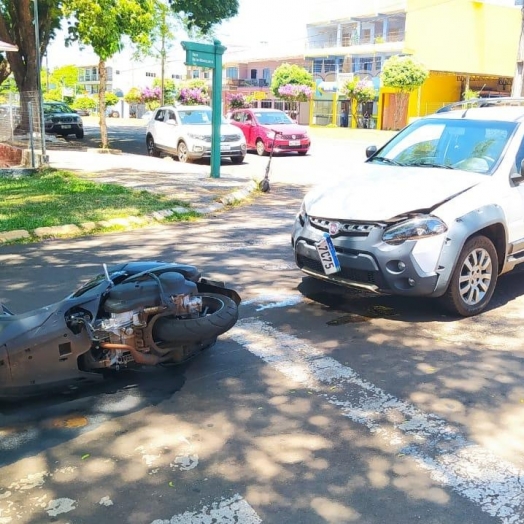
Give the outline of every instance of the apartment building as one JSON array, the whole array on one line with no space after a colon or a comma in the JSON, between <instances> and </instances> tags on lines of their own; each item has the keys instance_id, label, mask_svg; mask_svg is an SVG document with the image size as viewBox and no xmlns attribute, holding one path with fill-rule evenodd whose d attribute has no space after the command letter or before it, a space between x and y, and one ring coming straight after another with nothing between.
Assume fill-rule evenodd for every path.
<instances>
[{"instance_id":1,"label":"apartment building","mask_svg":"<svg viewBox=\"0 0 524 524\"><path fill-rule=\"evenodd\" d=\"M396 105L396 96L393 90L385 88L380 84L380 73L384 63L390 56L402 54L412 55L431 72L428 81L412 95L402 124L411 118L431 113L446 103L460 100L467 88L487 96L501 96L510 93L515 66L521 22L521 0L382 0L350 3L344 0L328 0L314 6L307 27L307 42L304 58L311 62L317 85L311 108L311 122L323 124L340 122L338 116L346 107L338 92L341 82L355 75L372 83L379 92L371 120L371 126L386 129L391 128Z\"/></svg>"}]
</instances>

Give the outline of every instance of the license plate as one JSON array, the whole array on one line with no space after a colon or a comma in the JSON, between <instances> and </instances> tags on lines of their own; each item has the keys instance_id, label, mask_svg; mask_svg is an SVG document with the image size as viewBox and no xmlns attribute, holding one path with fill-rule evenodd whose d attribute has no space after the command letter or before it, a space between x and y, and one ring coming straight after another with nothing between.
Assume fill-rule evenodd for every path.
<instances>
[{"instance_id":1,"label":"license plate","mask_svg":"<svg viewBox=\"0 0 524 524\"><path fill-rule=\"evenodd\" d=\"M220 148L221 151L229 151L231 150L231 146L229 145L221 145Z\"/></svg>"},{"instance_id":2,"label":"license plate","mask_svg":"<svg viewBox=\"0 0 524 524\"><path fill-rule=\"evenodd\" d=\"M324 237L319 241L315 244L317 252L320 258L323 267L324 273L328 275L334 273L339 272L341 269L339 261L333 244L330 236L326 233L324 233Z\"/></svg>"},{"instance_id":3,"label":"license plate","mask_svg":"<svg viewBox=\"0 0 524 524\"><path fill-rule=\"evenodd\" d=\"M64 129L70 129L71 127L71 125L63 125L62 123L61 128Z\"/></svg>"},{"instance_id":4,"label":"license plate","mask_svg":"<svg viewBox=\"0 0 524 524\"><path fill-rule=\"evenodd\" d=\"M300 140L290 140L289 143L290 146L300 146L301 144Z\"/></svg>"}]
</instances>

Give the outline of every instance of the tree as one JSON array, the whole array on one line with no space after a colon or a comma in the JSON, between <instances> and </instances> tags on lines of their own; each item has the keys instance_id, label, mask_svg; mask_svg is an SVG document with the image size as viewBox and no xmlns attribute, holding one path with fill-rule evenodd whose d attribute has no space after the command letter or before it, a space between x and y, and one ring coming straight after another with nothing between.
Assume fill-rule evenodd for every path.
<instances>
[{"instance_id":1,"label":"tree","mask_svg":"<svg viewBox=\"0 0 524 524\"><path fill-rule=\"evenodd\" d=\"M92 98L88 96L81 96L76 98L72 106L73 109L75 109L93 111L96 109L96 101Z\"/></svg>"},{"instance_id":2,"label":"tree","mask_svg":"<svg viewBox=\"0 0 524 524\"><path fill-rule=\"evenodd\" d=\"M238 0L168 0L174 13L179 13L183 24L190 30L197 28L205 35L209 33L215 24L221 21L235 16L238 12Z\"/></svg>"},{"instance_id":3,"label":"tree","mask_svg":"<svg viewBox=\"0 0 524 524\"><path fill-rule=\"evenodd\" d=\"M297 119L299 112L299 102L304 102L310 99L313 92L313 87L314 83L312 75L306 69L295 64L284 63L277 68L273 75L270 89L274 96L290 102L294 105L293 110Z\"/></svg>"},{"instance_id":4,"label":"tree","mask_svg":"<svg viewBox=\"0 0 524 524\"><path fill-rule=\"evenodd\" d=\"M106 96L107 80L106 61L123 49L123 37L127 36L132 42L146 44L154 24L153 11L153 0L64 0L64 14L69 17L69 35L68 42L78 41L81 45L90 45L99 59L98 69L99 73L99 98L101 145L104 150L109 147L106 120Z\"/></svg>"},{"instance_id":5,"label":"tree","mask_svg":"<svg viewBox=\"0 0 524 524\"><path fill-rule=\"evenodd\" d=\"M358 106L375 100L376 96L376 90L370 82L360 79L357 75L352 80L348 80L341 88L340 93L343 97L347 98L349 102L351 112L352 120L357 121Z\"/></svg>"},{"instance_id":6,"label":"tree","mask_svg":"<svg viewBox=\"0 0 524 524\"><path fill-rule=\"evenodd\" d=\"M395 108L394 121L395 128L398 129L401 115L403 115L406 109L410 93L424 84L429 75L428 70L411 56L406 56L394 55L385 61L381 74L382 83L384 86L396 89L399 93L398 102Z\"/></svg>"},{"instance_id":7,"label":"tree","mask_svg":"<svg viewBox=\"0 0 524 524\"><path fill-rule=\"evenodd\" d=\"M56 32L59 28L62 15L61 8L62 0L38 0L38 28L37 32L39 48L37 52L34 23L34 0L0 0L0 40L17 45L18 52L7 52L6 56L17 87L20 94L22 107L20 128L25 130L29 129L28 113L25 109L30 101L34 101L34 95L38 90L39 85L38 72L40 64L37 59L45 54L48 44L54 37Z\"/></svg>"}]
</instances>

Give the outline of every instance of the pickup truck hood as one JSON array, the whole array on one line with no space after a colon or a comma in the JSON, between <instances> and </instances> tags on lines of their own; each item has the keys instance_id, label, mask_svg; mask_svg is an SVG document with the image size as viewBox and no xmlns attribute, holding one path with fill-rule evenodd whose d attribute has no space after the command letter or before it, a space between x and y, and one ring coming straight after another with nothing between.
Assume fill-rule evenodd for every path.
<instances>
[{"instance_id":1,"label":"pickup truck hood","mask_svg":"<svg viewBox=\"0 0 524 524\"><path fill-rule=\"evenodd\" d=\"M365 163L358 167L358 173L325 185L316 186L305 197L306 212L312 216L330 219L372 221L388 220L404 213L431 208L448 200L474 186L489 179L488 175L484 175L465 171L423 167L402 167Z\"/></svg>"}]
</instances>

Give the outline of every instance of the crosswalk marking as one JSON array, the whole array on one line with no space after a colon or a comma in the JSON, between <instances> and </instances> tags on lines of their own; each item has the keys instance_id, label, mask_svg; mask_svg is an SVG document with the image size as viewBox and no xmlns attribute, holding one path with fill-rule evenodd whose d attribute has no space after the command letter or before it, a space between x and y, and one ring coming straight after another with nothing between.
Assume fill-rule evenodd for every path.
<instances>
[{"instance_id":1,"label":"crosswalk marking","mask_svg":"<svg viewBox=\"0 0 524 524\"><path fill-rule=\"evenodd\" d=\"M322 352L296 337L278 331L267 323L250 318L239 321L226 335L291 379L315 392L340 409L343 415L364 426L393 446L401 448L400 452L413 458L419 466L428 471L434 480L451 488L462 496L479 505L482 510L492 516L500 518L503 524L517 524L524 521L524 471L468 440L443 419L433 414L423 412L414 406L391 395L362 378L352 369L329 357L325 357Z\"/></svg>"},{"instance_id":2,"label":"crosswalk marking","mask_svg":"<svg viewBox=\"0 0 524 524\"><path fill-rule=\"evenodd\" d=\"M150 524L197 524L220 523L226 524L238 522L244 524L259 524L263 522L250 505L238 494L232 497L214 502L212 505L204 507L197 511L187 511L182 514L175 515L167 520L157 519Z\"/></svg>"}]
</instances>

